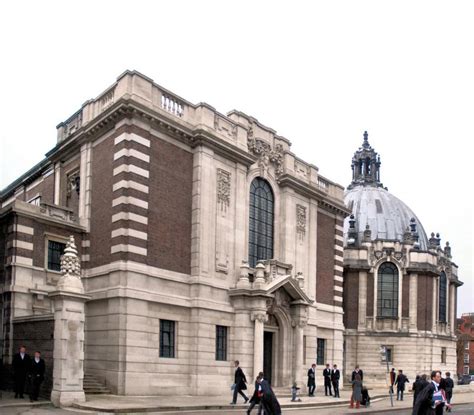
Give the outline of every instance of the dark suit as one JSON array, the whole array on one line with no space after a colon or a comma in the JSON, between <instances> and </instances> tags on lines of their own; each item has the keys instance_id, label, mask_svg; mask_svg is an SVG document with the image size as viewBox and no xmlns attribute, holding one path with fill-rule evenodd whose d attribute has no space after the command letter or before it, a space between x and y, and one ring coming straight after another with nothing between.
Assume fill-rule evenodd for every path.
<instances>
[{"instance_id":1,"label":"dark suit","mask_svg":"<svg viewBox=\"0 0 474 415\"><path fill-rule=\"evenodd\" d=\"M444 404L438 404L434 410L432 406L433 393L437 390L433 382L431 382L425 386L423 390L420 391L417 397L413 410L412 415L443 415Z\"/></svg>"},{"instance_id":2,"label":"dark suit","mask_svg":"<svg viewBox=\"0 0 474 415\"><path fill-rule=\"evenodd\" d=\"M279 403L273 391L267 381L263 379L260 384L262 395L261 402L266 415L281 415L281 408Z\"/></svg>"},{"instance_id":3,"label":"dark suit","mask_svg":"<svg viewBox=\"0 0 474 415\"><path fill-rule=\"evenodd\" d=\"M25 353L23 359L20 354L21 353L17 353L14 357L12 363L13 373L15 384L14 390L15 392L15 397L23 398L25 383L27 374L30 369L31 361L29 355Z\"/></svg>"},{"instance_id":4,"label":"dark suit","mask_svg":"<svg viewBox=\"0 0 474 415\"><path fill-rule=\"evenodd\" d=\"M445 389L447 401L449 403L451 402L454 385L453 379L451 378L446 378L445 381Z\"/></svg>"},{"instance_id":5,"label":"dark suit","mask_svg":"<svg viewBox=\"0 0 474 415\"><path fill-rule=\"evenodd\" d=\"M258 411L258 415L261 415L262 411L262 408L260 404L261 400L260 396L259 395L259 389L260 385L256 380L255 385L254 393L250 399L250 405L248 409L247 410L247 414L250 414L253 409L256 405L259 405Z\"/></svg>"},{"instance_id":6,"label":"dark suit","mask_svg":"<svg viewBox=\"0 0 474 415\"><path fill-rule=\"evenodd\" d=\"M240 367L237 367L234 377L234 383L235 385L233 395L233 399L232 403L235 404L237 401L237 394L239 394L244 398L245 402L248 402L248 397L241 391L247 389L246 384L246 379L245 375Z\"/></svg>"},{"instance_id":7,"label":"dark suit","mask_svg":"<svg viewBox=\"0 0 474 415\"><path fill-rule=\"evenodd\" d=\"M331 370L328 368L327 368L323 370L324 383L325 391L325 396L328 396L328 390L330 395L332 396L331 385Z\"/></svg>"},{"instance_id":8,"label":"dark suit","mask_svg":"<svg viewBox=\"0 0 474 415\"><path fill-rule=\"evenodd\" d=\"M403 396L405 388L405 383L409 382L407 378L404 374L399 374L396 378L395 383L397 386L397 400L403 400Z\"/></svg>"},{"instance_id":9,"label":"dark suit","mask_svg":"<svg viewBox=\"0 0 474 415\"><path fill-rule=\"evenodd\" d=\"M37 400L38 398L41 383L44 379L45 368L45 364L44 360L40 358L39 362L36 362L34 358L31 362L31 367L29 375L31 384L30 385L31 388L30 397L31 400Z\"/></svg>"},{"instance_id":10,"label":"dark suit","mask_svg":"<svg viewBox=\"0 0 474 415\"><path fill-rule=\"evenodd\" d=\"M334 392L334 396L336 397L340 397L339 392L339 387L340 371L337 369L333 369L331 372L331 381L333 386Z\"/></svg>"},{"instance_id":11,"label":"dark suit","mask_svg":"<svg viewBox=\"0 0 474 415\"><path fill-rule=\"evenodd\" d=\"M312 369L314 368L310 368L307 373L308 379L307 384L308 388L308 392L309 396L314 396L315 386L316 388L315 374L315 370Z\"/></svg>"},{"instance_id":12,"label":"dark suit","mask_svg":"<svg viewBox=\"0 0 474 415\"><path fill-rule=\"evenodd\" d=\"M352 373L352 377L351 380L354 381L355 379L356 374L359 374L361 378L361 382L363 379L363 372L360 368L358 371L358 373L355 369Z\"/></svg>"}]
</instances>

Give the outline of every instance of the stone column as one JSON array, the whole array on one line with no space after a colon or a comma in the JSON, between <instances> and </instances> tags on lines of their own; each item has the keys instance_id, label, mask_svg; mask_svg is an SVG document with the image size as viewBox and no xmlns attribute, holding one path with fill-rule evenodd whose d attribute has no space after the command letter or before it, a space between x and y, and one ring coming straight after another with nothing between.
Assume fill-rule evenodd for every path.
<instances>
[{"instance_id":1,"label":"stone column","mask_svg":"<svg viewBox=\"0 0 474 415\"><path fill-rule=\"evenodd\" d=\"M304 344L303 340L304 334L304 327L306 326L308 317L307 316L307 308L302 306L297 306L293 318L292 324L294 328L294 360L293 371L292 375L293 377L292 381L297 382L297 384L301 386L305 384L303 377L303 363L304 349L303 351Z\"/></svg>"},{"instance_id":2,"label":"stone column","mask_svg":"<svg viewBox=\"0 0 474 415\"><path fill-rule=\"evenodd\" d=\"M418 297L417 293L418 279L418 274L414 273L409 276L410 279L409 282L410 301L409 306L409 330L415 332L417 331L417 301Z\"/></svg>"},{"instance_id":3,"label":"stone column","mask_svg":"<svg viewBox=\"0 0 474 415\"><path fill-rule=\"evenodd\" d=\"M61 176L60 178L61 172L61 164L62 163L58 162L54 164L54 204L59 206L60 202L60 182Z\"/></svg>"},{"instance_id":4,"label":"stone column","mask_svg":"<svg viewBox=\"0 0 474 415\"><path fill-rule=\"evenodd\" d=\"M264 324L267 319L267 315L265 311L253 311L251 314L251 318L254 323L254 366L253 364L254 372L254 379L256 378L259 372L263 371L264 335Z\"/></svg>"},{"instance_id":5,"label":"stone column","mask_svg":"<svg viewBox=\"0 0 474 415\"><path fill-rule=\"evenodd\" d=\"M449 289L450 302L449 315L449 322L451 330L451 334L453 337L455 333L456 315L456 308L455 310L456 302L456 287L453 283L448 285Z\"/></svg>"},{"instance_id":6,"label":"stone column","mask_svg":"<svg viewBox=\"0 0 474 415\"><path fill-rule=\"evenodd\" d=\"M61 271L63 275L59 280L55 291L51 292L49 296L53 302L55 323L54 334L54 354L53 389L51 395L51 401L56 406L69 406L76 402L85 402L83 387L84 335L84 323L85 317L84 304L90 297L85 295L80 277L80 262L77 255L77 250L74 243L74 238L71 236L61 260Z\"/></svg>"},{"instance_id":7,"label":"stone column","mask_svg":"<svg viewBox=\"0 0 474 415\"><path fill-rule=\"evenodd\" d=\"M438 300L437 302L438 294L438 278L433 278L433 282L432 303L432 333L436 333L438 315L437 314L438 306L437 308Z\"/></svg>"},{"instance_id":8,"label":"stone column","mask_svg":"<svg viewBox=\"0 0 474 415\"><path fill-rule=\"evenodd\" d=\"M367 271L359 271L359 294L358 317L358 330L366 330L366 320L367 298Z\"/></svg>"},{"instance_id":9,"label":"stone column","mask_svg":"<svg viewBox=\"0 0 474 415\"><path fill-rule=\"evenodd\" d=\"M92 144L91 142L81 145L80 172L80 187L78 216L82 225L86 227L88 232L90 229L90 220L91 198L91 166Z\"/></svg>"}]
</instances>

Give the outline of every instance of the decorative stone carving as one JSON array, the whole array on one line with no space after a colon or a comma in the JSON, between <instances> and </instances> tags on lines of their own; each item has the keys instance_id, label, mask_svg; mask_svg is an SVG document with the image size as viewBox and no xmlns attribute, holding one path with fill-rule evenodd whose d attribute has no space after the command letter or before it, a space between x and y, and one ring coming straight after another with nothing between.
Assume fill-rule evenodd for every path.
<instances>
[{"instance_id":1,"label":"decorative stone carving","mask_svg":"<svg viewBox=\"0 0 474 415\"><path fill-rule=\"evenodd\" d=\"M217 201L222 211L226 211L230 204L230 183L231 173L228 172L221 169L217 169Z\"/></svg>"},{"instance_id":2,"label":"decorative stone carving","mask_svg":"<svg viewBox=\"0 0 474 415\"><path fill-rule=\"evenodd\" d=\"M67 197L70 198L72 194L73 191L77 191L76 192L78 196L80 192L80 173L79 171L75 171L67 176Z\"/></svg>"},{"instance_id":3,"label":"decorative stone carving","mask_svg":"<svg viewBox=\"0 0 474 415\"><path fill-rule=\"evenodd\" d=\"M271 162L275 168L275 172L277 179L283 172L283 147L278 143L273 150L269 144L261 139L253 138L253 131L249 130L248 135L248 148L251 153L259 157L259 165L261 169L266 169Z\"/></svg>"},{"instance_id":4,"label":"decorative stone carving","mask_svg":"<svg viewBox=\"0 0 474 415\"><path fill-rule=\"evenodd\" d=\"M41 203L40 208L40 212L53 218L57 218L64 221L68 222L77 223L77 218L72 210L67 209L59 207L55 205L45 204L47 203Z\"/></svg>"},{"instance_id":5,"label":"decorative stone carving","mask_svg":"<svg viewBox=\"0 0 474 415\"><path fill-rule=\"evenodd\" d=\"M251 320L254 321L258 321L262 323L264 323L267 321L268 317L267 313L263 311L252 311L251 314Z\"/></svg>"},{"instance_id":6,"label":"decorative stone carving","mask_svg":"<svg viewBox=\"0 0 474 415\"><path fill-rule=\"evenodd\" d=\"M74 237L71 235L65 249L64 254L61 258L61 269L62 277L58 280L57 290L78 293L82 294L84 290L81 280L81 267L77 249L75 244Z\"/></svg>"},{"instance_id":7,"label":"decorative stone carving","mask_svg":"<svg viewBox=\"0 0 474 415\"><path fill-rule=\"evenodd\" d=\"M302 240L304 238L306 229L306 207L298 204L296 206L296 229L299 236Z\"/></svg>"}]
</instances>

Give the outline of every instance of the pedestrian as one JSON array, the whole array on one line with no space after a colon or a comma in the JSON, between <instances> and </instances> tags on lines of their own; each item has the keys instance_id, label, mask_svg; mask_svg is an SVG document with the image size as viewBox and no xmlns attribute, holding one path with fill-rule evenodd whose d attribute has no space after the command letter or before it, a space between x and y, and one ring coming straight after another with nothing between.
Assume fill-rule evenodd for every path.
<instances>
[{"instance_id":1,"label":"pedestrian","mask_svg":"<svg viewBox=\"0 0 474 415\"><path fill-rule=\"evenodd\" d=\"M427 380L427 376L428 375L424 374L420 376L417 376L415 381L412 386L413 396L413 406L415 405L417 397L420 393L429 383Z\"/></svg>"},{"instance_id":2,"label":"pedestrian","mask_svg":"<svg viewBox=\"0 0 474 415\"><path fill-rule=\"evenodd\" d=\"M392 368L390 374L390 386L392 395L394 391L393 387L396 379L396 375L395 368Z\"/></svg>"},{"instance_id":3,"label":"pedestrian","mask_svg":"<svg viewBox=\"0 0 474 415\"><path fill-rule=\"evenodd\" d=\"M357 374L360 376L362 382L363 380L363 372L359 367L358 365L357 365L352 373L352 376L351 381L354 381Z\"/></svg>"},{"instance_id":4,"label":"pedestrian","mask_svg":"<svg viewBox=\"0 0 474 415\"><path fill-rule=\"evenodd\" d=\"M247 389L246 385L247 381L244 373L240 367L240 363L237 359L234 363L235 368L236 368L234 376L233 393L233 399L231 403L233 405L235 405L237 401L237 394L240 394L244 399L244 404L248 402L249 398L242 391Z\"/></svg>"},{"instance_id":5,"label":"pedestrian","mask_svg":"<svg viewBox=\"0 0 474 415\"><path fill-rule=\"evenodd\" d=\"M301 402L301 400L298 396L298 391L301 389L297 386L297 382L294 382L292 386L291 391L292 397L291 402Z\"/></svg>"},{"instance_id":6,"label":"pedestrian","mask_svg":"<svg viewBox=\"0 0 474 415\"><path fill-rule=\"evenodd\" d=\"M395 383L397 386L397 400L399 400L403 401L403 396L405 388L405 383L409 382L408 378L404 375L402 370L398 370L398 375L395 381Z\"/></svg>"},{"instance_id":7,"label":"pedestrian","mask_svg":"<svg viewBox=\"0 0 474 415\"><path fill-rule=\"evenodd\" d=\"M334 393L334 397L336 398L340 398L339 391L339 386L340 372L335 363L333 366L333 369L331 373L331 380L333 387Z\"/></svg>"},{"instance_id":8,"label":"pedestrian","mask_svg":"<svg viewBox=\"0 0 474 415\"><path fill-rule=\"evenodd\" d=\"M261 378L259 375L259 381L261 393L261 402L265 415L281 415L281 408L279 403L273 391L268 382L264 379L262 374Z\"/></svg>"},{"instance_id":9,"label":"pedestrian","mask_svg":"<svg viewBox=\"0 0 474 415\"><path fill-rule=\"evenodd\" d=\"M257 414L260 415L262 414L262 408L260 404L261 403L261 399L259 395L259 386L260 388L259 382L259 378L258 375L255 381L255 387L254 392L251 398L250 399L250 405L248 409L247 410L247 415L250 415L251 412L256 405L258 405L258 410ZM263 373L261 372L260 372L262 376L263 378Z\"/></svg>"},{"instance_id":10,"label":"pedestrian","mask_svg":"<svg viewBox=\"0 0 474 415\"><path fill-rule=\"evenodd\" d=\"M37 350L34 355L34 358L31 363L31 367L29 372L30 384L31 391L30 392L30 402L37 401L41 384L44 380L45 366L45 362L41 357L41 353Z\"/></svg>"},{"instance_id":11,"label":"pedestrian","mask_svg":"<svg viewBox=\"0 0 474 415\"><path fill-rule=\"evenodd\" d=\"M26 352L26 348L23 344L19 349L19 351L13 358L12 365L14 380L14 385L15 399L20 398L24 398L23 394L24 392L25 385L27 374L30 368L31 362L30 356Z\"/></svg>"},{"instance_id":12,"label":"pedestrian","mask_svg":"<svg viewBox=\"0 0 474 415\"><path fill-rule=\"evenodd\" d=\"M431 376L431 382L426 385L417 396L417 398L413 410L412 415L443 415L444 402L441 400L434 400L434 394L438 395L440 391L439 385L441 380L441 371L432 371Z\"/></svg>"},{"instance_id":13,"label":"pedestrian","mask_svg":"<svg viewBox=\"0 0 474 415\"><path fill-rule=\"evenodd\" d=\"M357 373L354 377L354 379L352 382L352 392L350 404L350 408L354 408L354 403L356 406L356 408L360 408L360 403L362 399L362 382L360 374Z\"/></svg>"},{"instance_id":14,"label":"pedestrian","mask_svg":"<svg viewBox=\"0 0 474 415\"><path fill-rule=\"evenodd\" d=\"M331 385L331 371L329 363L328 364L327 362L326 367L323 371L324 383L325 392L325 396L328 396L328 392L329 390L329 395L332 396Z\"/></svg>"},{"instance_id":15,"label":"pedestrian","mask_svg":"<svg viewBox=\"0 0 474 415\"><path fill-rule=\"evenodd\" d=\"M316 387L316 383L315 374L316 364L313 363L307 374L308 378L307 384L308 388L308 395L311 396L309 397L314 396L314 392Z\"/></svg>"},{"instance_id":16,"label":"pedestrian","mask_svg":"<svg viewBox=\"0 0 474 415\"><path fill-rule=\"evenodd\" d=\"M451 402L454 385L454 382L452 378L450 376L450 372L446 372L445 385L446 396L447 402L449 405ZM447 412L451 412L451 408L449 407L447 407Z\"/></svg>"}]
</instances>

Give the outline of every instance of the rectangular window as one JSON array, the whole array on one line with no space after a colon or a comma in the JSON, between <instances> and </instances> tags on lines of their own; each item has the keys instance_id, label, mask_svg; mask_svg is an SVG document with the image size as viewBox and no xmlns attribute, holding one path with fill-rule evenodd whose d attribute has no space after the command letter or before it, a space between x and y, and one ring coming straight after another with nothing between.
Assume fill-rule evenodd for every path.
<instances>
[{"instance_id":1,"label":"rectangular window","mask_svg":"<svg viewBox=\"0 0 474 415\"><path fill-rule=\"evenodd\" d=\"M381 350L384 349L386 353L382 353L382 362L385 363L388 361L390 363L394 362L393 361L393 346L389 345L382 345Z\"/></svg>"},{"instance_id":2,"label":"rectangular window","mask_svg":"<svg viewBox=\"0 0 474 415\"><path fill-rule=\"evenodd\" d=\"M175 322L167 320L160 320L160 345L159 356L167 358L175 358Z\"/></svg>"},{"instance_id":3,"label":"rectangular window","mask_svg":"<svg viewBox=\"0 0 474 415\"><path fill-rule=\"evenodd\" d=\"M463 369L463 374L468 375L469 373L469 366L464 366Z\"/></svg>"},{"instance_id":4,"label":"rectangular window","mask_svg":"<svg viewBox=\"0 0 474 415\"><path fill-rule=\"evenodd\" d=\"M57 271L61 271L61 256L63 255L66 244L60 242L48 240L48 263L47 268L50 270Z\"/></svg>"},{"instance_id":5,"label":"rectangular window","mask_svg":"<svg viewBox=\"0 0 474 415\"><path fill-rule=\"evenodd\" d=\"M445 364L446 362L446 349L447 348L443 347L441 349L441 363Z\"/></svg>"},{"instance_id":6,"label":"rectangular window","mask_svg":"<svg viewBox=\"0 0 474 415\"><path fill-rule=\"evenodd\" d=\"M470 345L469 341L464 341L464 348L465 350L469 350L470 346Z\"/></svg>"},{"instance_id":7,"label":"rectangular window","mask_svg":"<svg viewBox=\"0 0 474 415\"><path fill-rule=\"evenodd\" d=\"M465 353L464 356L464 364L469 364L469 353Z\"/></svg>"},{"instance_id":8,"label":"rectangular window","mask_svg":"<svg viewBox=\"0 0 474 415\"><path fill-rule=\"evenodd\" d=\"M28 201L28 203L36 206L40 206L41 202L41 196L37 196Z\"/></svg>"},{"instance_id":9,"label":"rectangular window","mask_svg":"<svg viewBox=\"0 0 474 415\"><path fill-rule=\"evenodd\" d=\"M216 326L216 360L221 361L226 361L227 359L227 329L229 329L225 326Z\"/></svg>"},{"instance_id":10,"label":"rectangular window","mask_svg":"<svg viewBox=\"0 0 474 415\"><path fill-rule=\"evenodd\" d=\"M325 363L325 351L326 339L322 339L318 338L317 341L317 365L324 365Z\"/></svg>"}]
</instances>

